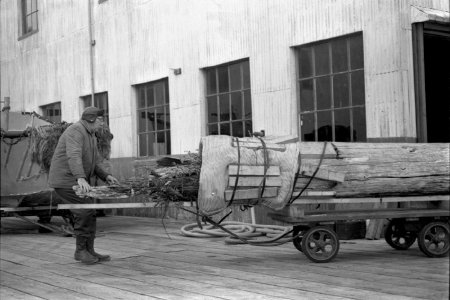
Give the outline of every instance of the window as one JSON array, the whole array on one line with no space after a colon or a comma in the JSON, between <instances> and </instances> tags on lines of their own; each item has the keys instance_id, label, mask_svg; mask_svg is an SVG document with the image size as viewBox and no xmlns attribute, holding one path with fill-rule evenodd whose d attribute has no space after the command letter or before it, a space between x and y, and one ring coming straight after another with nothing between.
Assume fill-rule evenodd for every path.
<instances>
[{"instance_id":1,"label":"window","mask_svg":"<svg viewBox=\"0 0 450 300\"><path fill-rule=\"evenodd\" d=\"M238 137L251 136L252 128L252 114L251 97L250 80L249 61L238 62L207 69L206 74L207 93L206 97L207 103L207 134L212 135L228 135Z\"/></svg>"},{"instance_id":2,"label":"window","mask_svg":"<svg viewBox=\"0 0 450 300\"><path fill-rule=\"evenodd\" d=\"M22 36L26 35L27 36L38 31L38 15L37 0L21 0L21 18L22 32Z\"/></svg>"},{"instance_id":3,"label":"window","mask_svg":"<svg viewBox=\"0 0 450 300\"><path fill-rule=\"evenodd\" d=\"M366 141L365 97L364 76L363 45L362 34L358 34L302 46L297 49L299 82L299 93L300 133L303 141L327 141L360 142Z\"/></svg>"},{"instance_id":4,"label":"window","mask_svg":"<svg viewBox=\"0 0 450 300\"><path fill-rule=\"evenodd\" d=\"M138 122L137 126L138 132L138 144L139 148L138 155L141 157L171 154L170 133L170 109L169 104L168 81L167 79L147 83L136 86L137 92L137 110Z\"/></svg>"},{"instance_id":5,"label":"window","mask_svg":"<svg viewBox=\"0 0 450 300\"><path fill-rule=\"evenodd\" d=\"M109 125L109 114L108 99L108 95L107 91L102 93L96 93L94 96L94 103L92 103L92 96L90 95L82 97L83 107L83 109L90 106L93 106L104 110L104 118L105 122Z\"/></svg>"},{"instance_id":6,"label":"window","mask_svg":"<svg viewBox=\"0 0 450 300\"><path fill-rule=\"evenodd\" d=\"M41 107L42 113L44 118L54 123L60 123L61 121L61 103L59 102L51 104L48 105L42 106Z\"/></svg>"}]
</instances>

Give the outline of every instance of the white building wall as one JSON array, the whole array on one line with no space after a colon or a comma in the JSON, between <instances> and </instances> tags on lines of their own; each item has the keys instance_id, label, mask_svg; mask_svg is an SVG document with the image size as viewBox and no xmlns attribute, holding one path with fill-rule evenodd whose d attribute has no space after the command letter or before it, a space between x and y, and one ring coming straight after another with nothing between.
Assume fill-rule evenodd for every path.
<instances>
[{"instance_id":1,"label":"white building wall","mask_svg":"<svg viewBox=\"0 0 450 300\"><path fill-rule=\"evenodd\" d=\"M112 147L112 157L131 157L137 154L136 122L134 85L168 77L171 115L172 153L183 153L196 150L201 136L205 134L205 121L204 78L200 69L249 57L251 80L254 130L265 129L268 135L298 134L295 46L356 32L363 31L366 93L367 138L416 137L410 10L411 4L448 11L448 0L317 0L154 0L106 1L101 4L92 0L93 9L95 87L96 92L108 92L111 129L115 136ZM80 97L91 93L89 53L88 1L39 0L39 32L18 41L18 1L0 1L1 47L1 98L10 97L12 110L37 111L39 106L61 101L63 119L69 122L76 121L80 115ZM171 69L182 68L182 75L174 75Z\"/></svg>"}]
</instances>

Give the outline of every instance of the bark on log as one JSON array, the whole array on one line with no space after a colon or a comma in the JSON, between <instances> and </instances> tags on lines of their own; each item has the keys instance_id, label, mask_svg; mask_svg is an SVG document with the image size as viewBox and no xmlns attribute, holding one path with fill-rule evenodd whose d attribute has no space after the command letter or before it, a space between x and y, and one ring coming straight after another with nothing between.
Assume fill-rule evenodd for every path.
<instances>
[{"instance_id":1,"label":"bark on log","mask_svg":"<svg viewBox=\"0 0 450 300\"><path fill-rule=\"evenodd\" d=\"M449 194L450 181L449 176L449 144L438 143L428 144L414 144L384 143L380 144L368 143L330 143L338 152L336 159L324 159L320 168L332 171L345 173L345 181L329 189L336 192L336 197L416 196L424 195L430 195ZM317 166L318 162L306 159L302 161Z\"/></svg>"},{"instance_id":2,"label":"bark on log","mask_svg":"<svg viewBox=\"0 0 450 300\"><path fill-rule=\"evenodd\" d=\"M277 197L260 199L262 204L276 210L281 209L290 201L292 191L299 191L303 189L311 176L311 170L315 170L321 160L319 169L329 180L314 178L306 191L334 191L337 197L378 197L401 196L439 195L450 194L449 161L449 144L443 143L423 144L389 143L376 143L302 142L283 144L271 144L269 140L265 142L269 166L280 166L280 177L282 181ZM206 214L226 208L225 189L235 188L228 183L236 181L228 178L228 166L238 164L238 155L240 165L260 166L264 165L264 150L261 141L256 138L247 138L239 139L239 154L236 140L228 136L209 136L203 138L200 145L202 160L199 193L199 206ZM294 179L299 163L303 166L300 170L307 170L298 178L294 189ZM344 174L344 181L341 180L340 174ZM238 184L239 188L248 188Z\"/></svg>"}]
</instances>

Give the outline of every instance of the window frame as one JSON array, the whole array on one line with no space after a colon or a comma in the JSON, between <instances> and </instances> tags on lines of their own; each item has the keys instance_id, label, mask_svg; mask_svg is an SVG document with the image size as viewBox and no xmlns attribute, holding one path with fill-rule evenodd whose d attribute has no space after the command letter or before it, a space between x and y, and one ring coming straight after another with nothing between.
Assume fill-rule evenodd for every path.
<instances>
[{"instance_id":1,"label":"window frame","mask_svg":"<svg viewBox=\"0 0 450 300\"><path fill-rule=\"evenodd\" d=\"M141 159L151 157L163 155L170 155L172 150L171 137L170 110L170 105L169 82L168 77L140 84L134 85L136 96L136 124L137 146L137 157ZM141 130L140 125L142 112L147 112L147 117L151 110L154 117L153 126L153 130L148 130L150 127L146 117L145 130ZM162 109L164 119L163 124L163 128L158 128L158 120L157 113L158 109ZM162 84L162 93L163 97L161 102L158 104L156 91L157 86ZM146 143L145 141L146 151L145 156L141 152L141 136L146 135ZM164 152L158 145L158 139L160 134L163 134L164 138ZM153 105L148 107L148 99L147 94L148 90L152 90ZM152 150L150 148L149 142L147 139L149 134L153 134ZM144 93L144 99L139 98L142 90ZM139 105L141 100L144 100L145 104L144 106Z\"/></svg>"},{"instance_id":2,"label":"window frame","mask_svg":"<svg viewBox=\"0 0 450 300\"><path fill-rule=\"evenodd\" d=\"M39 13L38 6L38 0L30 0L30 2L31 6L29 14L28 11L27 0L19 0L20 9L19 10L19 21L20 35L18 39L19 40L21 40L30 36L38 32L39 30L38 11ZM33 18L35 16L36 18L36 28L34 28L32 23L32 30L28 30L28 24L27 18L29 17ZM33 3L35 6L35 10L31 10L33 9Z\"/></svg>"},{"instance_id":3,"label":"window frame","mask_svg":"<svg viewBox=\"0 0 450 300\"><path fill-rule=\"evenodd\" d=\"M42 112L42 116L47 120L48 120L53 123L61 123L62 121L62 115L61 106L61 102L56 102L52 103L40 106L41 112ZM54 115L48 115L47 112L49 111L58 111L59 114L58 115L52 114ZM59 118L59 120L54 120L57 115Z\"/></svg>"},{"instance_id":4,"label":"window frame","mask_svg":"<svg viewBox=\"0 0 450 300\"><path fill-rule=\"evenodd\" d=\"M364 63L364 53L363 32L356 32L351 34L305 44L295 47L297 76L296 75L297 95L297 105L298 111L297 115L299 124L299 136L301 141L324 141L329 139L321 139L319 131L321 127L319 123L319 114L329 113L331 115L330 120L325 121L326 126L331 126L331 141L336 141L336 129L339 124L336 124L336 112L348 113L349 123L349 138L348 142L355 142L355 119L354 114L359 113L364 115L364 124L361 124L364 131L363 139L357 139L356 142L367 142L366 101ZM346 59L346 70L333 71L333 52L332 45L337 45L340 41L345 41ZM344 105L336 106L335 102L337 97L334 90L335 78L343 76L347 85L346 89L348 102ZM327 108L318 108L318 93L317 82L322 79L328 80L329 92L329 99L331 102ZM316 61L316 48L326 45L327 65L328 71L321 74L317 74ZM357 104L353 103L354 90L352 73L362 72L362 96L363 104ZM351 40L357 38L361 39L361 49L358 50L362 56L361 66L356 68L352 68ZM302 99L302 82L312 81L312 102L313 108L302 110L302 106L306 105ZM311 68L310 75L306 76L302 76L301 61L301 56L300 52L304 49L309 49L311 53L309 64ZM312 117L314 130L311 133L303 131L304 122L303 121L305 116ZM314 133L314 140L306 139L304 135Z\"/></svg>"},{"instance_id":5,"label":"window frame","mask_svg":"<svg viewBox=\"0 0 450 300\"><path fill-rule=\"evenodd\" d=\"M206 83L205 94L205 112L206 116L205 121L206 131L206 135L219 135L224 134L237 137L250 137L253 130L253 115L252 100L250 78L250 59L243 59L205 68L203 70ZM232 89L232 73L230 69L235 66L238 66L240 79L238 89ZM220 91L220 71L226 68L227 76L227 91ZM239 92L240 110L237 112L240 117L233 118L233 95L238 95ZM221 112L221 97L227 98L228 104L228 119L222 120L223 115ZM215 107L217 112L215 121L210 121L210 113L209 109L210 101L214 96L215 100ZM213 73L215 90L213 93L209 91L211 81L208 76ZM234 134L233 126L242 126L242 136ZM229 133L223 132L222 126L228 126ZM211 126L216 126L217 133L211 131ZM244 74L247 69L248 74ZM238 127L235 131L239 131ZM246 84L246 77L248 82Z\"/></svg>"}]
</instances>

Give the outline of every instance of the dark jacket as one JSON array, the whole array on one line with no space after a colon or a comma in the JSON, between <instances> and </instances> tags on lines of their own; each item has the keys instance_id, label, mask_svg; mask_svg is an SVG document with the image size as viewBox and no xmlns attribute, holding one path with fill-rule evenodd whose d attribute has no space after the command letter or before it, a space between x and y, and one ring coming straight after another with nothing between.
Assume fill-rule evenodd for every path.
<instances>
[{"instance_id":1,"label":"dark jacket","mask_svg":"<svg viewBox=\"0 0 450 300\"><path fill-rule=\"evenodd\" d=\"M71 125L64 131L59 140L52 158L49 174L49 186L53 188L71 188L77 184L77 178L84 178L89 182L94 175L105 181L108 174L100 165L100 159L97 148L97 141L94 132L88 129L87 121L82 120Z\"/></svg>"}]
</instances>

